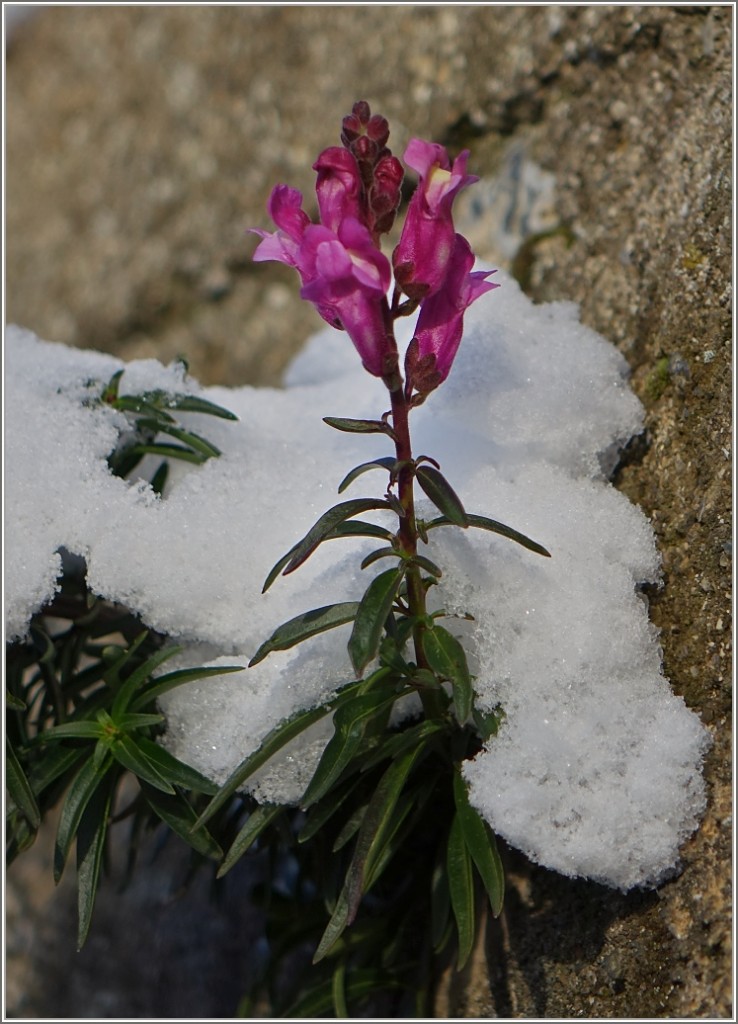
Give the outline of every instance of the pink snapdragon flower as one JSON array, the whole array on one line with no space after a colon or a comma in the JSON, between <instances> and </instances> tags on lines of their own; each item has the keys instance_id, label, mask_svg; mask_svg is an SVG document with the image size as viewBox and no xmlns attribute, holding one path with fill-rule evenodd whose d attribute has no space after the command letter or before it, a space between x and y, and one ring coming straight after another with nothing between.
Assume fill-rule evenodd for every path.
<instances>
[{"instance_id":1,"label":"pink snapdragon flower","mask_svg":"<svg viewBox=\"0 0 738 1024\"><path fill-rule=\"evenodd\" d=\"M304 233L311 222L309 217L302 209L302 193L298 190L282 184L274 185L267 204L268 211L278 230L272 233L254 228L249 230L262 238L253 255L254 262L274 260L282 262L299 270L299 255Z\"/></svg>"},{"instance_id":2,"label":"pink snapdragon flower","mask_svg":"<svg viewBox=\"0 0 738 1024\"><path fill-rule=\"evenodd\" d=\"M410 202L400 241L393 254L393 266L397 283L410 298L420 300L434 295L444 283L455 242L455 231L452 216L453 201L462 188L479 180L476 176L465 174L469 151L465 150L451 163L447 151L440 145L413 138L405 149L404 162L418 172L420 180Z\"/></svg>"},{"instance_id":3,"label":"pink snapdragon flower","mask_svg":"<svg viewBox=\"0 0 738 1024\"><path fill-rule=\"evenodd\" d=\"M460 234L456 234L444 281L441 288L422 303L407 364L408 382L422 394L434 389L447 378L458 350L462 335L464 314L469 305L486 292L500 286L485 279L496 271L471 271L475 258L468 241Z\"/></svg>"},{"instance_id":4,"label":"pink snapdragon flower","mask_svg":"<svg viewBox=\"0 0 738 1024\"><path fill-rule=\"evenodd\" d=\"M387 370L386 357L390 350L389 327L386 318L388 311L386 295L391 279L390 261L374 246L369 230L355 218L350 217L339 224L337 234L320 225L312 225L306 230L300 256L303 270L308 279L301 289L301 296L314 304L323 318L333 326L347 331L367 370L375 376L383 376Z\"/></svg>"},{"instance_id":5,"label":"pink snapdragon flower","mask_svg":"<svg viewBox=\"0 0 738 1024\"><path fill-rule=\"evenodd\" d=\"M346 149L341 147L329 147L320 154L313 166L317 173L316 190L321 223L335 232L345 218L352 217L358 220L363 220L362 197L362 183L357 162L353 155Z\"/></svg>"},{"instance_id":6,"label":"pink snapdragon flower","mask_svg":"<svg viewBox=\"0 0 738 1024\"><path fill-rule=\"evenodd\" d=\"M391 272L389 261L374 244L369 229L354 216L339 219L335 231L323 224L313 224L301 208L301 192L278 184L272 191L268 207L278 230L272 233L254 229L262 238L254 254L254 261L276 260L297 269L302 281L301 296L312 303L323 318L334 327L346 330L357 350L366 369L375 376L384 376L389 348L386 294L390 284ZM335 207L342 207L346 198L344 189L332 187L324 191L324 202L331 221Z\"/></svg>"}]
</instances>

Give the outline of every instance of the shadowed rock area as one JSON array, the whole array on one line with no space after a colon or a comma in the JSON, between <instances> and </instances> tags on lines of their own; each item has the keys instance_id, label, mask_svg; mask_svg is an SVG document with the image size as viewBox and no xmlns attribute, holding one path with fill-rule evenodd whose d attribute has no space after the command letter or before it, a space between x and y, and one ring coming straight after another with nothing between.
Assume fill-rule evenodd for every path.
<instances>
[{"instance_id":1,"label":"shadowed rock area","mask_svg":"<svg viewBox=\"0 0 738 1024\"><path fill-rule=\"evenodd\" d=\"M651 516L663 556L664 588L650 595L652 621L661 631L666 675L711 731L714 743L705 765L709 804L702 826L683 850L684 871L657 891L623 895L589 882L567 880L506 849L509 886L505 912L481 933L473 961L462 978L440 978L436 1007L440 1017L729 1017L731 1013L731 277L732 7L446 7L59 7L46 9L14 31L7 56L6 317L51 340L112 351L124 358L187 356L193 374L206 383L278 383L285 365L321 322L298 297L295 276L274 265L253 265L250 226L267 227L265 201L276 180L302 188L310 210L315 155L336 142L341 118L360 97L389 119L396 154L412 134L471 150L470 171L491 179L516 151L555 177L547 230L531 229L508 262L534 300L576 300L584 321L617 345L631 364L634 388L646 407L646 438L621 462L616 483ZM113 882L103 888L88 947L76 955L72 879L53 893L47 833L9 872L7 1009L11 1016L233 1016L239 1001L239 977L249 964L251 925L234 898L213 902L204 883L172 902L184 868L167 850L121 895ZM479 255L500 259L495 231L470 201L462 210ZM158 909L152 920L141 917L152 901Z\"/></svg>"}]
</instances>

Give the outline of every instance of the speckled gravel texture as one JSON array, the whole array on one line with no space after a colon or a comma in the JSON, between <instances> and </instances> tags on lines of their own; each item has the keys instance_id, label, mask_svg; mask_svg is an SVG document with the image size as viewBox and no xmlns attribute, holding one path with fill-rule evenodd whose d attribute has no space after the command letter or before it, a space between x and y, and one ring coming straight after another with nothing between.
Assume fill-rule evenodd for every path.
<instances>
[{"instance_id":1,"label":"speckled gravel texture","mask_svg":"<svg viewBox=\"0 0 738 1024\"><path fill-rule=\"evenodd\" d=\"M267 226L264 204L274 181L312 190L311 162L322 147L335 143L340 118L358 97L389 118L396 153L413 134L472 150L470 169L491 178L514 142L556 179L554 234L526 239L514 265L534 300L577 300L584 321L617 344L632 366L634 387L647 408L647 434L618 472L617 484L652 517L664 561L664 588L650 595L653 621L661 629L666 675L710 728L715 742L705 768L710 803L703 825L684 850L684 872L658 891L620 895L595 884L564 879L506 850L509 889L504 917L490 924L465 975L439 979L437 1015L480 1017L729 1017L731 1013L731 410L731 246L732 6L493 7L457 5L379 7L51 7L16 30L7 59L6 313L48 339L113 351L125 358L187 354L193 373L208 383L273 383L319 321L298 301L293 276L276 266L251 264L248 225ZM85 952L75 955L71 885L52 894L44 841L10 872L7 1000L11 1016L229 1016L235 1013L240 965L247 954L248 923L196 890L172 909L161 870L123 896L107 887ZM141 914L154 892L161 910L137 938Z\"/></svg>"}]
</instances>

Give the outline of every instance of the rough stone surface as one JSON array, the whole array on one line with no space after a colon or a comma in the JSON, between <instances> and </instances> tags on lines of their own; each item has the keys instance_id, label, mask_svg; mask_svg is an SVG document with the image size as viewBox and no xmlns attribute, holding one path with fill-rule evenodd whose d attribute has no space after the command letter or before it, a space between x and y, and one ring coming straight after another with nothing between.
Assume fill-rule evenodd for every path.
<instances>
[{"instance_id":1,"label":"rough stone surface","mask_svg":"<svg viewBox=\"0 0 738 1024\"><path fill-rule=\"evenodd\" d=\"M647 407L647 439L618 473L618 484L651 515L663 554L666 585L651 597L653 621L662 629L665 672L711 730L715 743L706 765L710 802L703 826L684 850L684 872L655 893L617 894L594 884L566 880L507 851L509 891L503 918L488 924L466 977L440 980L437 1014L475 1017L729 1017L731 1013L730 888L731 822L731 239L732 7L493 7L51 7L16 31L7 61L7 315L46 338L115 351L123 357L188 355L193 372L206 382L273 383L316 322L297 299L293 279L276 267L250 264L249 225L267 226L263 202L277 179L311 191L311 163L320 148L333 143L340 118L360 96L390 119L396 152L412 133L472 150L471 169L493 176L514 142L556 179L554 231L527 237L513 264L533 298L577 300L584 320L618 345L633 366L633 385ZM9 1009L16 1015L143 1016L180 1013L175 976L160 972L157 999L144 1006L131 995L147 958L191 957L220 943L221 954L186 1016L232 1015L216 997L240 970L244 924L201 898L190 948L182 945L182 927L163 914L146 926L156 935L152 948L131 938L150 892L108 893L85 960L75 956L68 893L53 897L29 865L10 872ZM60 995L61 980L78 977L70 997Z\"/></svg>"}]
</instances>

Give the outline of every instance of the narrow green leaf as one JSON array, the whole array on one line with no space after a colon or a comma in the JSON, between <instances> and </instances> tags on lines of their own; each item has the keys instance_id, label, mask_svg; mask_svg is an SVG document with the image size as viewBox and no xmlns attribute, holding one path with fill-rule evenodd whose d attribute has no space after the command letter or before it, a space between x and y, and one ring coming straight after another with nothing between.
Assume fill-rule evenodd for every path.
<instances>
[{"instance_id":1,"label":"narrow green leaf","mask_svg":"<svg viewBox=\"0 0 738 1024\"><path fill-rule=\"evenodd\" d=\"M349 1017L346 995L345 979L346 969L345 962L341 961L334 970L332 978L332 990L333 1006L336 1018L340 1019Z\"/></svg>"},{"instance_id":2,"label":"narrow green leaf","mask_svg":"<svg viewBox=\"0 0 738 1024\"><path fill-rule=\"evenodd\" d=\"M366 666L378 653L385 622L390 612L397 592L406 570L405 564L382 572L371 582L360 603L355 618L354 625L348 645L349 656L356 671L360 676Z\"/></svg>"},{"instance_id":3,"label":"narrow green leaf","mask_svg":"<svg viewBox=\"0 0 738 1024\"><path fill-rule=\"evenodd\" d=\"M171 794L175 792L173 787L137 745L131 737L126 735L121 735L110 746L110 751L115 759L120 764L138 777L166 793Z\"/></svg>"},{"instance_id":4,"label":"narrow green leaf","mask_svg":"<svg viewBox=\"0 0 738 1024\"><path fill-rule=\"evenodd\" d=\"M464 841L486 889L494 916L500 916L504 899L504 871L493 834L476 810L469 804L467 787L458 770L454 775L453 785L456 810Z\"/></svg>"},{"instance_id":5,"label":"narrow green leaf","mask_svg":"<svg viewBox=\"0 0 738 1024\"><path fill-rule=\"evenodd\" d=\"M465 652L460 642L441 626L436 625L423 633L423 648L430 666L438 676L451 682L457 719L463 726L471 714L474 695L471 678L468 667Z\"/></svg>"},{"instance_id":6,"label":"narrow green leaf","mask_svg":"<svg viewBox=\"0 0 738 1024\"><path fill-rule=\"evenodd\" d=\"M150 484L153 491L161 497L165 487L169 472L169 464L167 460L163 460L151 479Z\"/></svg>"},{"instance_id":7,"label":"narrow green leaf","mask_svg":"<svg viewBox=\"0 0 738 1024\"><path fill-rule=\"evenodd\" d=\"M388 629L386 634L380 642L379 656L380 664L395 671L400 676L411 676L411 670L409 665L404 656L404 646L395 635L392 635ZM392 619L390 615L388 622Z\"/></svg>"},{"instance_id":8,"label":"narrow green leaf","mask_svg":"<svg viewBox=\"0 0 738 1024\"><path fill-rule=\"evenodd\" d=\"M481 740L485 742L492 736L497 734L499 728L500 720L499 716L493 712L482 713L475 707L472 712L472 717L477 731Z\"/></svg>"},{"instance_id":9,"label":"narrow green leaf","mask_svg":"<svg viewBox=\"0 0 738 1024\"><path fill-rule=\"evenodd\" d=\"M415 725L401 731L385 740L380 747L366 758L362 760L361 771L365 772L383 760L394 759L406 751L417 746L426 745L430 737L445 731L447 727L442 721L432 720L423 720Z\"/></svg>"},{"instance_id":10,"label":"narrow green leaf","mask_svg":"<svg viewBox=\"0 0 738 1024\"><path fill-rule=\"evenodd\" d=\"M145 713L122 713L114 724L120 730L124 732L131 732L138 729L161 724L165 719L164 715L156 713Z\"/></svg>"},{"instance_id":11,"label":"narrow green leaf","mask_svg":"<svg viewBox=\"0 0 738 1024\"><path fill-rule=\"evenodd\" d=\"M295 546L293 555L283 572L283 576L289 574L302 565L320 544L332 531L339 523L369 510L386 509L390 507L388 502L384 499L366 498L358 498L339 503L324 513L300 542Z\"/></svg>"},{"instance_id":12,"label":"narrow green leaf","mask_svg":"<svg viewBox=\"0 0 738 1024\"><path fill-rule=\"evenodd\" d=\"M465 842L458 814L456 814L451 825L447 848L447 869L450 900L457 926L458 942L457 967L460 971L464 967L473 948L475 933L475 905L471 858Z\"/></svg>"},{"instance_id":13,"label":"narrow green leaf","mask_svg":"<svg viewBox=\"0 0 738 1024\"><path fill-rule=\"evenodd\" d=\"M449 920L451 909L447 869L445 861L446 857L441 857L436 863L432 877L431 886L431 939L434 950L440 951L447 940L449 929Z\"/></svg>"},{"instance_id":14,"label":"narrow green leaf","mask_svg":"<svg viewBox=\"0 0 738 1024\"><path fill-rule=\"evenodd\" d=\"M221 450L198 434L180 427L168 424L163 425L154 420L140 419L137 423L138 429L149 429L167 434L208 458L221 456Z\"/></svg>"},{"instance_id":15,"label":"narrow green leaf","mask_svg":"<svg viewBox=\"0 0 738 1024\"><path fill-rule=\"evenodd\" d=\"M56 649L53 641L45 629L36 624L30 625L30 633L34 646L39 652L37 659L39 663L52 665L56 658Z\"/></svg>"},{"instance_id":16,"label":"narrow green leaf","mask_svg":"<svg viewBox=\"0 0 738 1024\"><path fill-rule=\"evenodd\" d=\"M6 842L6 867L10 866L18 856L33 845L37 836L37 831L32 829L27 819L20 812L8 810L6 814L6 828L5 832Z\"/></svg>"},{"instance_id":17,"label":"narrow green leaf","mask_svg":"<svg viewBox=\"0 0 738 1024\"><path fill-rule=\"evenodd\" d=\"M379 538L387 540L392 540L393 536L392 532L386 528L375 524L362 521L356 521L348 520L338 524L325 539L327 540L350 537L362 537Z\"/></svg>"},{"instance_id":18,"label":"narrow green leaf","mask_svg":"<svg viewBox=\"0 0 738 1024\"><path fill-rule=\"evenodd\" d=\"M368 809L368 803L355 808L343 825L335 839L331 848L331 852L336 853L349 843L359 830Z\"/></svg>"},{"instance_id":19,"label":"narrow green leaf","mask_svg":"<svg viewBox=\"0 0 738 1024\"><path fill-rule=\"evenodd\" d=\"M372 420L332 417L323 417L323 421L328 425L342 432L363 433L379 433L386 434L393 438L394 433L389 424L382 420Z\"/></svg>"},{"instance_id":20,"label":"narrow green leaf","mask_svg":"<svg viewBox=\"0 0 738 1024\"><path fill-rule=\"evenodd\" d=\"M351 864L347 872L345 884L347 891L349 911L349 923L355 918L361 898L378 876L376 869L386 844L403 819L396 810L404 786L416 762L424 752L422 747L416 746L393 761L380 780L372 796L366 813L363 818Z\"/></svg>"},{"instance_id":21,"label":"narrow green leaf","mask_svg":"<svg viewBox=\"0 0 738 1024\"><path fill-rule=\"evenodd\" d=\"M395 991L403 988L403 984L399 979L389 975L387 970L368 968L353 968L345 984L346 1000L349 1007L364 1000L373 993L385 994L390 991ZM284 1018L293 1019L314 1019L327 1016L335 1010L333 986L333 978L321 981L301 992L298 998L280 1015ZM343 1017L352 1019L354 1015L347 1013Z\"/></svg>"},{"instance_id":22,"label":"narrow green leaf","mask_svg":"<svg viewBox=\"0 0 738 1024\"><path fill-rule=\"evenodd\" d=\"M266 593L280 574L290 562L294 553L298 549L296 544L283 556L279 560L272 568L266 578L262 588L262 594ZM327 536L325 539L329 539Z\"/></svg>"},{"instance_id":23,"label":"narrow green leaf","mask_svg":"<svg viewBox=\"0 0 738 1024\"><path fill-rule=\"evenodd\" d=\"M32 828L36 830L39 826L41 818L37 803L30 785L11 743L8 739L6 743L6 785L9 796L19 810L24 816Z\"/></svg>"},{"instance_id":24,"label":"narrow green leaf","mask_svg":"<svg viewBox=\"0 0 738 1024\"><path fill-rule=\"evenodd\" d=\"M410 559L411 563L430 573L433 576L440 579L442 575L442 570L433 562L425 556L417 554Z\"/></svg>"},{"instance_id":25,"label":"narrow green leaf","mask_svg":"<svg viewBox=\"0 0 738 1024\"><path fill-rule=\"evenodd\" d=\"M6 689L6 705L9 710L24 712L27 706L25 702Z\"/></svg>"},{"instance_id":26,"label":"narrow green leaf","mask_svg":"<svg viewBox=\"0 0 738 1024\"><path fill-rule=\"evenodd\" d=\"M306 711L301 710L275 727L267 735L258 749L246 757L231 774L196 823L198 827L208 821L254 773L283 747L313 724L331 712L343 698L350 696L363 684L359 682L354 682L344 687L330 700L319 706Z\"/></svg>"},{"instance_id":27,"label":"narrow green leaf","mask_svg":"<svg viewBox=\"0 0 738 1024\"><path fill-rule=\"evenodd\" d=\"M87 751L83 747L67 748L60 746L55 746L43 751L42 756L28 768L28 779L34 793L38 796L50 785L69 770L86 755Z\"/></svg>"},{"instance_id":28,"label":"narrow green leaf","mask_svg":"<svg viewBox=\"0 0 738 1024\"><path fill-rule=\"evenodd\" d=\"M195 769L173 756L168 750L157 743L144 737L138 737L136 741L139 748L160 774L169 782L186 790L213 795L217 793L218 786Z\"/></svg>"},{"instance_id":29,"label":"narrow green leaf","mask_svg":"<svg viewBox=\"0 0 738 1024\"><path fill-rule=\"evenodd\" d=\"M325 541L344 538L363 537L378 538L391 541L393 537L391 531L378 525L361 521L346 520L337 524L323 539ZM267 591L291 560L298 547L297 543L276 563L268 575L262 589L262 594Z\"/></svg>"},{"instance_id":30,"label":"narrow green leaf","mask_svg":"<svg viewBox=\"0 0 738 1024\"><path fill-rule=\"evenodd\" d=\"M127 708L134 694L149 678L159 665L181 652L182 647L170 647L156 651L124 681L120 685L114 698L110 713L114 721ZM106 682L110 677L106 671L105 676Z\"/></svg>"},{"instance_id":31,"label":"narrow green leaf","mask_svg":"<svg viewBox=\"0 0 738 1024\"><path fill-rule=\"evenodd\" d=\"M333 913L313 959L315 964L329 953L345 929L354 920L362 895L367 890L366 880L375 881L376 875L372 877L373 870L382 854L385 844L395 825L394 812L405 782L420 752L419 747L393 762L379 781L363 819L353 856Z\"/></svg>"},{"instance_id":32,"label":"narrow green leaf","mask_svg":"<svg viewBox=\"0 0 738 1024\"><path fill-rule=\"evenodd\" d=\"M369 891L377 881L392 858L402 848L408 837L408 830L406 826L414 809L414 793L402 793L394 806L392 815L380 845L371 861L365 865L362 887L364 892Z\"/></svg>"},{"instance_id":33,"label":"narrow green leaf","mask_svg":"<svg viewBox=\"0 0 738 1024\"><path fill-rule=\"evenodd\" d=\"M94 748L92 758L95 767L99 772L106 760L110 751L110 741L107 739L99 739Z\"/></svg>"},{"instance_id":34,"label":"narrow green leaf","mask_svg":"<svg viewBox=\"0 0 738 1024\"><path fill-rule=\"evenodd\" d=\"M131 709L135 711L153 701L158 699L161 695L181 685L201 679L243 671L246 666L219 666L217 667L208 667L184 669L178 670L153 678L150 684L144 686L130 705Z\"/></svg>"},{"instance_id":35,"label":"narrow green leaf","mask_svg":"<svg viewBox=\"0 0 738 1024\"><path fill-rule=\"evenodd\" d=\"M77 887L78 921L77 951L81 951L89 932L104 852L113 791L112 781L109 777L93 794L82 815L77 833Z\"/></svg>"},{"instance_id":36,"label":"narrow green leaf","mask_svg":"<svg viewBox=\"0 0 738 1024\"><path fill-rule=\"evenodd\" d=\"M142 456L147 454L160 456L166 458L173 458L199 465L207 460L207 456L188 447L163 442L153 443L133 444L127 451L128 455Z\"/></svg>"},{"instance_id":37,"label":"narrow green leaf","mask_svg":"<svg viewBox=\"0 0 738 1024\"><path fill-rule=\"evenodd\" d=\"M167 407L180 411L201 413L232 421L238 421L238 416L226 409L201 397L185 395L168 396Z\"/></svg>"},{"instance_id":38,"label":"narrow green leaf","mask_svg":"<svg viewBox=\"0 0 738 1024\"><path fill-rule=\"evenodd\" d=\"M78 829L82 815L93 794L105 777L110 767L110 758L106 757L98 767L90 756L78 771L67 792L59 820L54 851L54 879L57 884L60 879L73 841Z\"/></svg>"},{"instance_id":39,"label":"narrow green leaf","mask_svg":"<svg viewBox=\"0 0 738 1024\"><path fill-rule=\"evenodd\" d=\"M154 419L169 423L175 422L174 418L156 405L149 401L144 396L126 395L116 397L110 404L116 409L120 411L143 414Z\"/></svg>"},{"instance_id":40,"label":"narrow green leaf","mask_svg":"<svg viewBox=\"0 0 738 1024\"><path fill-rule=\"evenodd\" d=\"M397 550L393 547L383 547L372 552L363 559L359 568L364 569L380 559L387 557L392 557L399 558L400 556Z\"/></svg>"},{"instance_id":41,"label":"narrow green leaf","mask_svg":"<svg viewBox=\"0 0 738 1024\"><path fill-rule=\"evenodd\" d=\"M428 497L452 524L465 528L469 525L468 519L461 500L443 475L434 467L426 465L416 467L416 477L420 486Z\"/></svg>"},{"instance_id":42,"label":"narrow green leaf","mask_svg":"<svg viewBox=\"0 0 738 1024\"><path fill-rule=\"evenodd\" d=\"M117 400L120 382L124 372L124 369L120 369L114 373L103 391L101 397L104 402L111 403Z\"/></svg>"},{"instance_id":43,"label":"narrow green leaf","mask_svg":"<svg viewBox=\"0 0 738 1024\"><path fill-rule=\"evenodd\" d=\"M327 926L322 936L313 958L313 964L319 963L332 949L349 923L349 912L348 895L345 886L341 891Z\"/></svg>"},{"instance_id":44,"label":"narrow green leaf","mask_svg":"<svg viewBox=\"0 0 738 1024\"><path fill-rule=\"evenodd\" d=\"M383 715L400 695L393 681L387 684L378 686L343 703L334 713L334 735L326 746L320 761L300 803L303 811L324 797L339 778L360 749L368 729L378 716Z\"/></svg>"},{"instance_id":45,"label":"narrow green leaf","mask_svg":"<svg viewBox=\"0 0 738 1024\"><path fill-rule=\"evenodd\" d=\"M349 472L339 485L337 493L341 493L346 490L348 486L362 474L373 469L383 469L391 473L397 463L396 459L392 457L384 457L366 462L356 467Z\"/></svg>"},{"instance_id":46,"label":"narrow green leaf","mask_svg":"<svg viewBox=\"0 0 738 1024\"><path fill-rule=\"evenodd\" d=\"M469 526L487 530L512 540L529 550L545 557L551 557L550 552L541 545L519 532L501 523L480 515L467 513L466 517ZM424 524L426 530L439 526L454 525L449 517L443 516Z\"/></svg>"},{"instance_id":47,"label":"narrow green leaf","mask_svg":"<svg viewBox=\"0 0 738 1024\"><path fill-rule=\"evenodd\" d=\"M211 859L220 860L222 856L222 851L218 843L205 828L194 828L197 818L197 813L186 798L180 793L167 794L139 779L142 792L151 810L175 833L197 852Z\"/></svg>"},{"instance_id":48,"label":"narrow green leaf","mask_svg":"<svg viewBox=\"0 0 738 1024\"><path fill-rule=\"evenodd\" d=\"M260 835L283 813L284 809L281 805L264 804L256 808L249 816L248 820L237 835L225 858L217 874L218 878L223 877L253 844Z\"/></svg>"},{"instance_id":49,"label":"narrow green leaf","mask_svg":"<svg viewBox=\"0 0 738 1024\"><path fill-rule=\"evenodd\" d=\"M35 738L34 743L75 738L82 739L97 739L102 736L103 730L99 723L87 720L83 720L75 722L69 722L47 728Z\"/></svg>"},{"instance_id":50,"label":"narrow green leaf","mask_svg":"<svg viewBox=\"0 0 738 1024\"><path fill-rule=\"evenodd\" d=\"M110 644L103 648L100 657L107 667L103 675L106 682L113 688L117 686L119 682L120 673L127 663L131 661L134 655L142 645L149 635L149 630L143 630L129 646L125 647L120 645Z\"/></svg>"},{"instance_id":51,"label":"narrow green leaf","mask_svg":"<svg viewBox=\"0 0 738 1024\"><path fill-rule=\"evenodd\" d=\"M323 798L311 806L305 822L297 837L299 843L306 842L313 838L343 805L362 779L357 774L340 787L335 787L325 794Z\"/></svg>"},{"instance_id":52,"label":"narrow green leaf","mask_svg":"<svg viewBox=\"0 0 738 1024\"><path fill-rule=\"evenodd\" d=\"M274 651L287 650L311 637L349 622L354 619L360 606L357 602L344 602L315 609L301 614L278 627L267 641L261 645L249 663L249 667L256 665Z\"/></svg>"}]
</instances>

